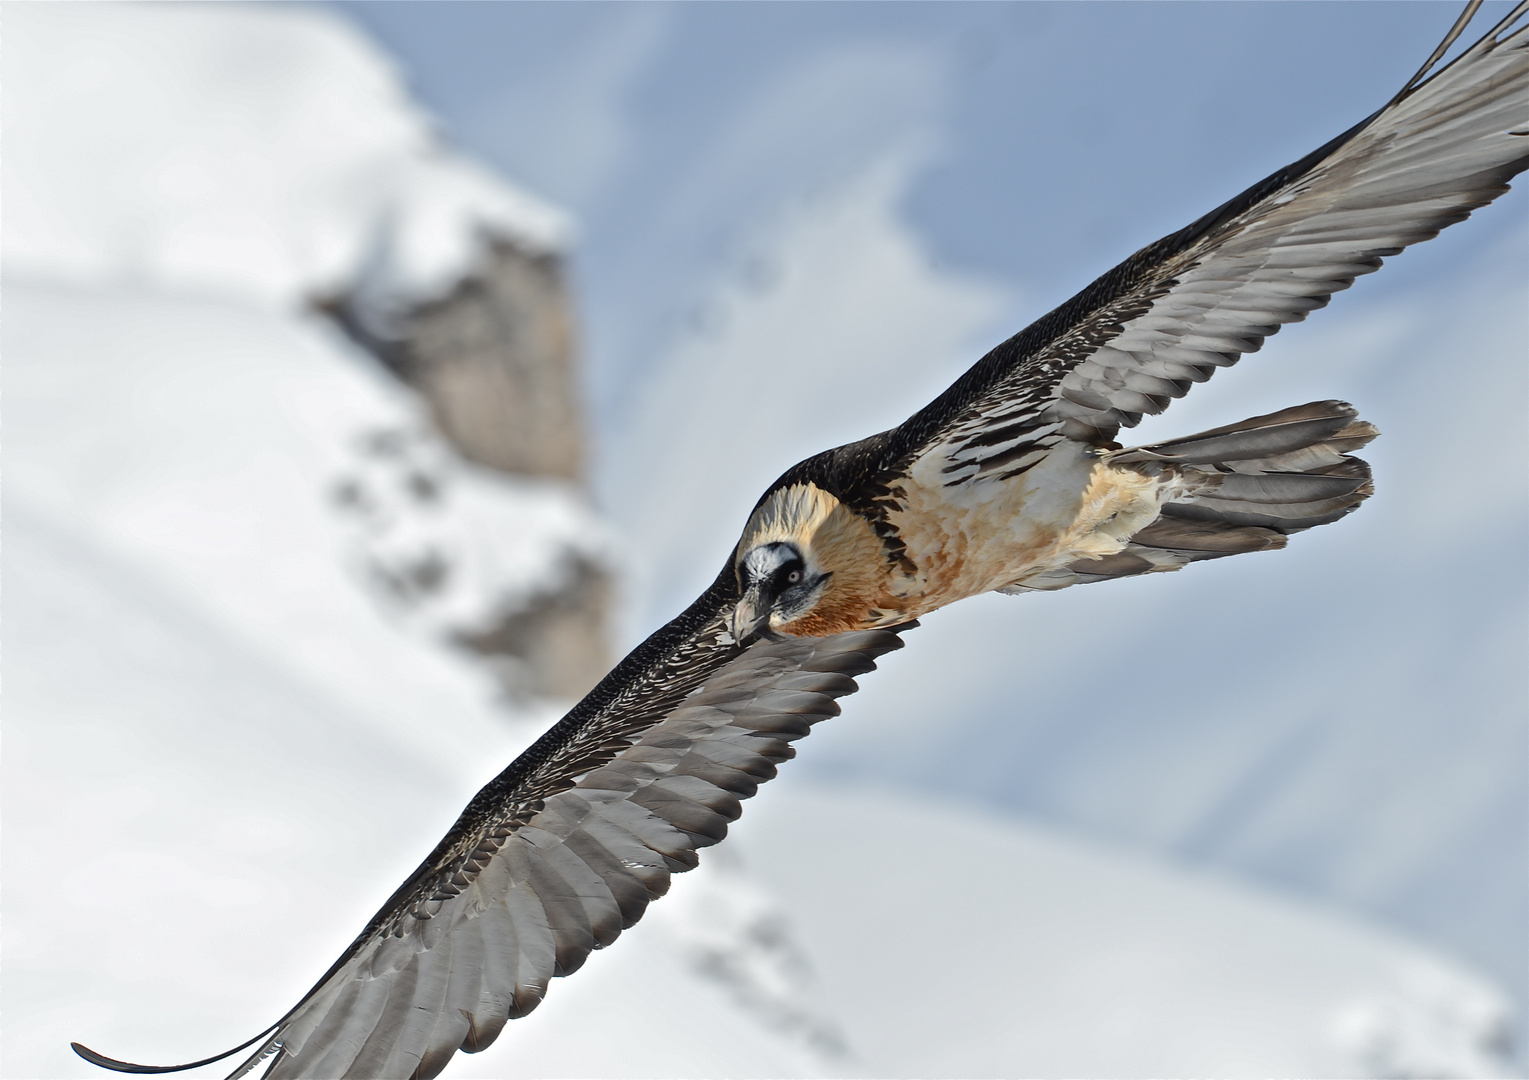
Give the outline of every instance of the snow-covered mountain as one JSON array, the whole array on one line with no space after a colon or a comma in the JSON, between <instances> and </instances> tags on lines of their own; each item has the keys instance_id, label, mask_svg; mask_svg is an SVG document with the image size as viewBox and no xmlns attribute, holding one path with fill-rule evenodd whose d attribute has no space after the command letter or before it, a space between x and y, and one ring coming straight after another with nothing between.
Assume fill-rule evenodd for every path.
<instances>
[{"instance_id":1,"label":"snow-covered mountain","mask_svg":"<svg viewBox=\"0 0 1529 1080\"><path fill-rule=\"evenodd\" d=\"M550 706L503 701L490 674L446 639L546 585L569 553L603 559L607 530L569 486L497 476L461 461L431 427L420 403L307 305L313 296L365 283L385 303L430 297L467 271L490 234L550 248L567 240L560 215L440 147L387 61L336 17L297 7L9 5L5 12L5 522L4 967L0 974L0 1074L17 1077L95 1075L66 1045L75 1038L115 1056L156 1063L195 1059L241 1041L289 1007L445 829L469 796L555 715ZM768 787L738 833L633 929L479 1057L458 1056L447 1076L770 1076L1217 1072L1229 1075L1486 1075L1498 1069L1507 1006L1487 981L1415 946L1322 913L977 814L922 812L900 796ZM407 585L433 558L445 583L412 600Z\"/></svg>"}]
</instances>

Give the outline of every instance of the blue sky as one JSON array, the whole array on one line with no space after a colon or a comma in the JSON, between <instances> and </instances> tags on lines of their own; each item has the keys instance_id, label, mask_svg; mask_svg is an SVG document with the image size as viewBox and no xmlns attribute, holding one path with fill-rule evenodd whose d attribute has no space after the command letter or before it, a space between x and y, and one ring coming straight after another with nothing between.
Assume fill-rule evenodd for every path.
<instances>
[{"instance_id":1,"label":"blue sky","mask_svg":"<svg viewBox=\"0 0 1529 1080\"><path fill-rule=\"evenodd\" d=\"M826 4L361 4L346 9L397 55L418 95L439 117L448 138L577 213L585 228L575 261L589 343L593 399L603 423L619 416L622 391L704 306L709 285L721 276L747 271L749 230L898 145L918 144L927 157L899 208L937 264L988 275L1027 293L1023 309L1057 303L1131 251L1179 226L1377 108L1412 71L1457 13L1454 3ZM1485 243L1480 230L1461 245Z\"/></svg>"},{"instance_id":2,"label":"blue sky","mask_svg":"<svg viewBox=\"0 0 1529 1080\"><path fill-rule=\"evenodd\" d=\"M674 612L714 574L761 486L801 456L901 421L991 346L1126 256L1340 132L1389 99L1452 22L1454 3L383 5L342 6L391 50L448 139L575 212L582 226L572 265L585 337L599 499L628 539L628 643ZM972 602L933 617L800 764L838 782L891 785L1036 817L1348 906L1437 941L1493 971L1525 998L1529 949L1529 740L1523 684L1526 515L1520 446L1524 437L1526 199L1521 189L1382 270L1147 426L1141 437L1176 435L1324 396L1353 399L1385 434L1371 449L1379 494L1354 518L1297 539L1288 552L1050 597Z\"/></svg>"}]
</instances>

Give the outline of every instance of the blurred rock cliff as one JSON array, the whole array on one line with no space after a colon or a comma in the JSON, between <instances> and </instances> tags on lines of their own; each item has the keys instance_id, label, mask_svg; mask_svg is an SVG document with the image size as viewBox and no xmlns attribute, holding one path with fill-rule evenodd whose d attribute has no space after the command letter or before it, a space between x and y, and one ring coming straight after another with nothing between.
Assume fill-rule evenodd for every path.
<instances>
[{"instance_id":1,"label":"blurred rock cliff","mask_svg":"<svg viewBox=\"0 0 1529 1080\"><path fill-rule=\"evenodd\" d=\"M487 235L475 263L442 295L377 309L370 304L364 281L318 302L354 340L426 401L437 429L465 460L509 475L559 480L583 486L588 431L581 399L575 311L561 252L538 249L510 237ZM454 631L453 640L497 666L508 690L575 699L592 687L610 666L605 627L610 605L610 575L597 561L572 553L554 581L484 627Z\"/></svg>"}]
</instances>

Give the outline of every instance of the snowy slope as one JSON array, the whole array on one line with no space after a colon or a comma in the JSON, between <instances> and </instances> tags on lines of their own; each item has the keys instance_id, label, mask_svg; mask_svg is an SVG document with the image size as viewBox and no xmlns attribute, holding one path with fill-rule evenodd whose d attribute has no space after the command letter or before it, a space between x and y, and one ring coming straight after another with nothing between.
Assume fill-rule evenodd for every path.
<instances>
[{"instance_id":1,"label":"snowy slope","mask_svg":"<svg viewBox=\"0 0 1529 1080\"><path fill-rule=\"evenodd\" d=\"M257 7L61 7L19 5L7 10L4 52L8 83L22 89L4 102L8 164L5 254L7 267L78 282L145 282L287 304L353 281L364 264L370 282L420 299L455 282L476 254L479 231L486 229L540 251L564 242L570 226L561 213L437 144L426 116L409 100L397 71L341 22L315 10L294 9L278 17Z\"/></svg>"},{"instance_id":2,"label":"snowy slope","mask_svg":"<svg viewBox=\"0 0 1529 1080\"><path fill-rule=\"evenodd\" d=\"M422 419L421 407L303 305L349 275L382 283L378 297L424 296L470 264L482 228L549 245L562 236L550 213L436 148L387 65L338 21L301 8L39 6L6 8L5 352L7 693L1 782L5 966L0 971L0 1076L100 1076L67 1051L70 1038L137 1061L179 1062L239 1043L291 1004L444 830L463 802L553 715L496 701L490 678L441 640L555 575L566 552L605 552L604 528L568 489L492 478L456 460ZM1489 985L1407 945L1162 870L969 816L926 817L875 797L786 790L761 796L761 829L740 834L743 865L719 850L608 953L599 955L483 1056L456 1058L447 1076L794 1076L1029 1071L1117 1061L1123 1073L1182 1066L1228 1073L1491 1073L1503 1004ZM1059 970L1099 971L1131 942L1151 953L1132 978L1096 980L1077 994L1116 1036L1117 1058L1088 1057L1093 1025L999 1023L1044 1005ZM942 849L947 876L867 916L864 890L909 841ZM974 931L995 914L1012 925L985 933L984 952L1015 960L996 975L931 946L950 927ZM434 556L452 568L442 589L412 597L383 586ZM1226 952L1277 969L1266 982L1224 978ZM1196 972L1210 992L1162 991L1163 970ZM1210 997L1237 1037L1207 1042L1202 1017ZM944 986L932 1023L920 1021L933 983ZM1053 936L1039 953L1026 928ZM1418 1049L1405 1034L1437 1029ZM896 949L919 944L904 970Z\"/></svg>"},{"instance_id":3,"label":"snowy slope","mask_svg":"<svg viewBox=\"0 0 1529 1080\"><path fill-rule=\"evenodd\" d=\"M467 627L555 570L567 548L597 548L602 534L568 491L545 485L509 484L456 463L425 427L418 404L316 320L165 290L35 285L13 273L6 288L7 497L40 508L123 551L269 654L403 731L438 712L477 719L456 744L450 723L442 725L440 754L451 760L484 729L494 730L491 676L442 646L428 619L421 625L373 588L367 565L382 558L387 532L367 528L334 496L342 487L374 479L376 440L387 437L429 441L440 458L434 502L397 511L394 532L431 530L454 572L438 605L463 607L455 593L471 592L480 610L455 612ZM489 562L479 550L520 556Z\"/></svg>"},{"instance_id":4,"label":"snowy slope","mask_svg":"<svg viewBox=\"0 0 1529 1080\"><path fill-rule=\"evenodd\" d=\"M1219 875L1186 872L1155 860L956 806L912 802L906 795L790 781L736 829L753 865L787 900L860 1067L873 1076L1486 1076L1511 1074L1501 1053L1510 1023L1507 1002L1467 971L1411 943L1323 909L1248 888ZM847 843L822 844L825 821Z\"/></svg>"}]
</instances>

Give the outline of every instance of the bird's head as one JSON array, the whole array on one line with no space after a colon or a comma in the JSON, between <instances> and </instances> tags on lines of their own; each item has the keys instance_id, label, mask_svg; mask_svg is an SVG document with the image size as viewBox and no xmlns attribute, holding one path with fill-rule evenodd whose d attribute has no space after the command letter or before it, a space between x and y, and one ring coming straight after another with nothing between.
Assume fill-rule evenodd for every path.
<instances>
[{"instance_id":1,"label":"bird's head","mask_svg":"<svg viewBox=\"0 0 1529 1080\"><path fill-rule=\"evenodd\" d=\"M730 631L741 646L774 634L821 635L862 626L885 564L882 545L867 521L844 506L837 498L810 483L775 490L762 502L751 517L735 552L734 567L741 596L730 617Z\"/></svg>"}]
</instances>

